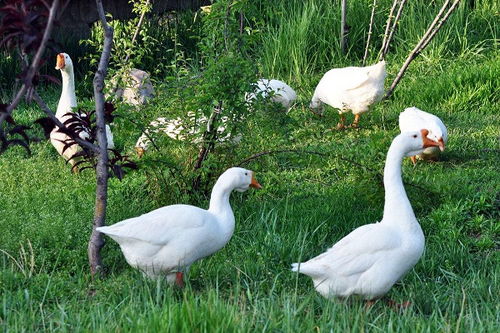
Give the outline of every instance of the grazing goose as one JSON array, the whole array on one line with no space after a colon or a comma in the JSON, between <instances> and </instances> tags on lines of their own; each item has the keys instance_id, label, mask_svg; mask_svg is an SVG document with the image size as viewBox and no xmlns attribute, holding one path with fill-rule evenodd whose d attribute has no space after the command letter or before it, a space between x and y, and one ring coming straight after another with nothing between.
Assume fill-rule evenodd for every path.
<instances>
[{"instance_id":1,"label":"grazing goose","mask_svg":"<svg viewBox=\"0 0 500 333\"><path fill-rule=\"evenodd\" d=\"M339 110L340 118L337 128L341 129L345 127L344 123L345 119L344 113L351 111L355 116L352 127L357 127L359 122L360 114L369 111L370 106L381 100L384 90L384 81L386 76L385 61L382 61L374 65L366 67L357 67L335 68L328 71L321 79L316 88L310 104L311 109L321 109L318 113L322 114L322 103L327 104Z\"/></svg>"},{"instance_id":2,"label":"grazing goose","mask_svg":"<svg viewBox=\"0 0 500 333\"><path fill-rule=\"evenodd\" d=\"M399 114L399 125L401 133L417 130L421 128L427 128L429 131L428 138L439 143L439 147L430 147L416 152L410 157L413 163L416 164L416 156L417 156L425 160L431 160L436 161L441 153L444 149L448 139L447 130L441 119L434 115L414 107L409 107Z\"/></svg>"},{"instance_id":3,"label":"grazing goose","mask_svg":"<svg viewBox=\"0 0 500 333\"><path fill-rule=\"evenodd\" d=\"M172 139L183 141L187 139L186 135L182 134L184 127L184 121L180 117L173 119L169 119L164 117L160 117L150 122L149 127L151 128L146 129L136 142L135 149L139 157L142 157L148 148L151 142L149 136L153 133L158 133L162 132ZM188 135L194 136L193 143L200 143L202 140L202 134L199 129L207 122L207 118L203 116L196 118L194 112L188 112L189 121L191 126L188 131ZM242 137L241 134L233 135L223 133L227 130L224 124L230 119L226 116L220 118L222 124L217 128L218 142L224 142L229 141L235 144L239 143Z\"/></svg>"},{"instance_id":4,"label":"grazing goose","mask_svg":"<svg viewBox=\"0 0 500 333\"><path fill-rule=\"evenodd\" d=\"M65 114L72 112L77 106L75 88L74 70L72 61L69 55L65 53L59 53L57 57L56 65L55 69L60 70L62 78L62 90L56 112L56 117L63 123L70 118ZM64 141L71 139L65 134L58 131L59 127L55 127L50 134L51 143L55 147L59 154L66 158L72 166L77 162L73 159L69 159L80 149L78 145L72 145L63 152L65 144ZM113 135L112 135L110 127L106 124L106 132L108 145L108 149L114 149ZM89 138L88 133L83 132L79 134L81 139Z\"/></svg>"},{"instance_id":5,"label":"grazing goose","mask_svg":"<svg viewBox=\"0 0 500 333\"><path fill-rule=\"evenodd\" d=\"M384 173L385 200L383 217L380 222L360 226L335 244L324 253L303 263L296 263L292 264L292 270L310 276L317 291L326 298L339 297L347 297L353 295L358 295L367 300L375 300L381 297L418 262L424 249L424 235L414 213L405 191L401 175L401 166L403 157L414 151L438 145L438 143L427 138L428 130L422 129L421 131L407 132L402 133L394 139L387 154Z\"/></svg>"},{"instance_id":6,"label":"grazing goose","mask_svg":"<svg viewBox=\"0 0 500 333\"><path fill-rule=\"evenodd\" d=\"M271 79L259 79L255 85L256 87L254 93L247 93L245 97L246 101L250 102L255 99L257 94L261 94L265 98L272 94L271 100L282 105L285 110L289 110L293 103L297 97L296 92L288 85L284 82L279 80Z\"/></svg>"},{"instance_id":7,"label":"grazing goose","mask_svg":"<svg viewBox=\"0 0 500 333\"><path fill-rule=\"evenodd\" d=\"M233 167L225 171L218 179L213 188L210 201L209 209L205 210L194 206L177 204L160 208L140 216L122 221L110 226L100 227L96 229L109 236L119 244L127 262L133 267L138 269L151 278L166 276L168 282L183 286L183 275L194 262L210 255L223 248L232 236L235 225L235 219L229 201L230 194L234 190L244 193L249 187L262 188L256 180L252 171L241 168Z\"/></svg>"}]
</instances>

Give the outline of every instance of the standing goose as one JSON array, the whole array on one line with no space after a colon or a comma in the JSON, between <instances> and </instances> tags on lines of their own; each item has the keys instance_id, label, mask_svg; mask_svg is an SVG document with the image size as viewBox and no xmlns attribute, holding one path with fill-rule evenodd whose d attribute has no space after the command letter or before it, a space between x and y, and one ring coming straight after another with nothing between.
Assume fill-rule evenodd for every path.
<instances>
[{"instance_id":1,"label":"standing goose","mask_svg":"<svg viewBox=\"0 0 500 333\"><path fill-rule=\"evenodd\" d=\"M439 147L431 147L414 152L410 157L413 163L416 164L416 155L425 160L431 160L435 161L444 149L448 139L447 130L441 119L434 115L414 107L409 107L399 114L399 125L401 133L417 130L421 128L427 128L429 131L428 138L439 143Z\"/></svg>"},{"instance_id":2,"label":"standing goose","mask_svg":"<svg viewBox=\"0 0 500 333\"><path fill-rule=\"evenodd\" d=\"M284 82L279 80L273 79L259 79L255 85L255 91L252 93L247 93L245 97L246 101L250 102L255 99L257 94L261 94L265 98L272 94L271 100L282 105L284 109L288 111L297 97L296 92L288 85Z\"/></svg>"},{"instance_id":3,"label":"standing goose","mask_svg":"<svg viewBox=\"0 0 500 333\"><path fill-rule=\"evenodd\" d=\"M351 111L355 116L352 127L357 127L359 122L360 114L369 111L370 106L381 100L384 92L384 81L386 76L385 61L382 61L374 65L366 67L356 67L334 68L325 73L316 88L310 104L311 109L320 109L319 113L321 114L322 103L327 104L339 110L340 118L337 128L341 129L345 127L344 123L345 119L344 113Z\"/></svg>"},{"instance_id":4,"label":"standing goose","mask_svg":"<svg viewBox=\"0 0 500 333\"><path fill-rule=\"evenodd\" d=\"M351 295L358 295L367 300L375 300L381 297L418 262L424 249L424 236L405 191L401 176L401 166L403 157L416 150L439 145L437 142L428 139L428 130L423 129L419 131L401 133L393 141L387 154L384 172L385 201L383 217L380 222L364 225L356 229L336 243L324 253L303 263L292 263L292 270L310 276L317 291L326 298L339 297L347 297Z\"/></svg>"},{"instance_id":5,"label":"standing goose","mask_svg":"<svg viewBox=\"0 0 500 333\"><path fill-rule=\"evenodd\" d=\"M225 246L232 236L235 225L235 219L229 201L230 194L233 190L244 192L250 187L261 188L260 184L255 180L253 171L234 167L225 171L219 178L213 188L210 201L209 209L205 210L194 206L177 204L160 208L140 216L122 221L110 226L100 227L96 229L109 236L119 244L127 262L133 267L138 269L151 278L166 276L168 282L183 286L183 275L195 261L211 255Z\"/></svg>"},{"instance_id":6,"label":"standing goose","mask_svg":"<svg viewBox=\"0 0 500 333\"><path fill-rule=\"evenodd\" d=\"M60 70L62 78L62 90L55 116L63 123L70 118L65 114L72 112L77 106L75 88L74 71L72 61L68 54L64 53L58 53L55 69ZM59 132L59 128L55 127L50 134L51 144L55 147L59 154L66 158L72 166L77 162L70 158L80 149L78 145L72 145L63 152L65 143L63 142L71 138L64 133ZM109 126L106 124L106 132L108 145L108 149L113 149L114 147L113 136ZM79 138L84 139L88 138L88 133L81 132Z\"/></svg>"}]
</instances>

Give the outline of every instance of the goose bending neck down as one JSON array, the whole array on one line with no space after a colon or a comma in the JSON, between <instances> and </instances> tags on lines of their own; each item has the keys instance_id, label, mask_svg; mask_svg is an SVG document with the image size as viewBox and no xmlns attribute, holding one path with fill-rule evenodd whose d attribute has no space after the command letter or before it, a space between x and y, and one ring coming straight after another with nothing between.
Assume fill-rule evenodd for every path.
<instances>
[{"instance_id":1,"label":"goose bending neck down","mask_svg":"<svg viewBox=\"0 0 500 333\"><path fill-rule=\"evenodd\" d=\"M244 193L249 187L262 188L255 179L252 171L241 168L230 168L220 176L213 188L210 201L209 209L205 210L194 206L177 204L160 208L140 216L122 221L110 226L100 227L96 229L109 236L119 244L126 260L131 266L140 270L149 277L153 278L165 276L168 282L183 285L183 275L194 262L210 255L223 248L233 235L235 224L235 218L229 202L230 193L234 190Z\"/></svg>"},{"instance_id":2,"label":"goose bending neck down","mask_svg":"<svg viewBox=\"0 0 500 333\"><path fill-rule=\"evenodd\" d=\"M401 175L401 169L402 159L414 150L438 145L438 143L427 138L428 130L423 129L419 132L406 132L399 135L394 139L389 149L384 170L385 203L383 217L380 222L364 225L356 229L336 243L324 253L303 263L292 264L292 270L308 275L312 278L317 291L325 297L347 297L353 295L358 295L368 300L374 300L381 297L417 263L423 252L424 246L424 236L405 191Z\"/></svg>"}]
</instances>

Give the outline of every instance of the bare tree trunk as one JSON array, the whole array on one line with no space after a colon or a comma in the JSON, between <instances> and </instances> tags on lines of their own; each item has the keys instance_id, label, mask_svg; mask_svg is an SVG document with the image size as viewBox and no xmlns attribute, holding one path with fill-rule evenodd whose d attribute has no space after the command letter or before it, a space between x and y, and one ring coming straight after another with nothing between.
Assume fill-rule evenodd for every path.
<instances>
[{"instance_id":1,"label":"bare tree trunk","mask_svg":"<svg viewBox=\"0 0 500 333\"><path fill-rule=\"evenodd\" d=\"M54 0L52 4L50 9L46 27L43 35L42 40L30 66L27 69L26 74L24 78L24 82L20 89L15 96L13 100L7 107L5 112L0 113L0 126L6 118L11 115L12 112L17 106L27 91L32 85L33 77L37 73L42 57L44 51L51 34L56 13L59 6L59 0Z\"/></svg>"},{"instance_id":2,"label":"bare tree trunk","mask_svg":"<svg viewBox=\"0 0 500 333\"><path fill-rule=\"evenodd\" d=\"M96 112L96 116L97 138L99 146L99 151L96 169L96 194L95 209L92 232L88 246L88 254L91 273L92 277L102 273L102 261L100 251L104 244L103 235L95 229L105 224L106 209L107 203L108 172L108 163L107 140L105 127L104 110L104 103L105 101L103 91L104 85L104 81L107 71L113 40L113 28L107 24L102 2L101 0L96 0L97 8L100 20L104 30L104 46L96 73L93 81Z\"/></svg>"},{"instance_id":3,"label":"bare tree trunk","mask_svg":"<svg viewBox=\"0 0 500 333\"><path fill-rule=\"evenodd\" d=\"M446 21L457 6L461 0L455 0L451 6L446 10L451 0L446 0L439 12L423 36L412 51L410 53L397 75L383 99L389 98L402 78L411 62L419 55L430 42ZM446 11L444 15L442 14Z\"/></svg>"},{"instance_id":4,"label":"bare tree trunk","mask_svg":"<svg viewBox=\"0 0 500 333\"><path fill-rule=\"evenodd\" d=\"M346 14L347 0L342 0L341 3L341 19L340 40L340 46L342 54L346 54L347 39L347 35L346 26L347 28L346 21Z\"/></svg>"},{"instance_id":5,"label":"bare tree trunk","mask_svg":"<svg viewBox=\"0 0 500 333\"><path fill-rule=\"evenodd\" d=\"M382 58L385 58L389 48L389 46L393 36L400 18L403 8L407 0L401 0L400 5L399 7L390 31L389 36L388 36L382 52Z\"/></svg>"},{"instance_id":6,"label":"bare tree trunk","mask_svg":"<svg viewBox=\"0 0 500 333\"><path fill-rule=\"evenodd\" d=\"M383 51L385 48L389 34L389 30L390 28L393 15L395 8L399 0L394 0L391 8L389 14L387 21L381 48L379 52L379 57L378 55L379 61L382 60L383 60Z\"/></svg>"},{"instance_id":7,"label":"bare tree trunk","mask_svg":"<svg viewBox=\"0 0 500 333\"><path fill-rule=\"evenodd\" d=\"M374 16L376 7L376 1L378 0L373 0L371 15L370 20L369 28L365 50L362 63L362 67L366 65L366 59L367 59L370 42L373 29L374 20Z\"/></svg>"}]
</instances>

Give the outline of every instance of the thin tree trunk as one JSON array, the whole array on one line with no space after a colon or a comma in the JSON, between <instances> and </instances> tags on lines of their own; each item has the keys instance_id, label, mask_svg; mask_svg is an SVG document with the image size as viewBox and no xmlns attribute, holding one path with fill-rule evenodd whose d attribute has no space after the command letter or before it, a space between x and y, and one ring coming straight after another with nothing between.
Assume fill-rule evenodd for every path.
<instances>
[{"instance_id":1,"label":"thin tree trunk","mask_svg":"<svg viewBox=\"0 0 500 333\"><path fill-rule=\"evenodd\" d=\"M398 23L404 6L407 0L401 0L399 8L393 23L388 37L387 38L382 54L382 58L386 58L385 57L388 51L389 47L390 44Z\"/></svg>"},{"instance_id":2,"label":"thin tree trunk","mask_svg":"<svg viewBox=\"0 0 500 333\"><path fill-rule=\"evenodd\" d=\"M346 21L346 14L347 0L342 0L341 3L341 19L340 40L340 46L342 54L346 53L347 40Z\"/></svg>"},{"instance_id":3,"label":"thin tree trunk","mask_svg":"<svg viewBox=\"0 0 500 333\"><path fill-rule=\"evenodd\" d=\"M383 99L388 99L392 94L398 84L402 78L411 62L419 55L430 42L446 21L454 10L455 10L460 1L461 0L455 0L451 6L447 11L446 10L450 0L446 0L441 9L423 36L412 51L410 53L397 75ZM443 14L445 11L447 12L443 15Z\"/></svg>"},{"instance_id":4,"label":"thin tree trunk","mask_svg":"<svg viewBox=\"0 0 500 333\"><path fill-rule=\"evenodd\" d=\"M88 246L88 254L91 273L92 277L102 273L102 261L100 251L104 244L103 235L95 229L105 225L106 208L107 204L108 170L108 163L107 140L105 127L104 110L104 103L105 101L103 92L104 84L104 80L107 72L113 40L113 28L107 24L102 2L101 0L96 0L97 8L100 20L104 30L104 44L103 49L97 70L93 81L96 112L97 139L99 147L99 151L96 169L96 194L95 209L92 232Z\"/></svg>"},{"instance_id":5,"label":"thin tree trunk","mask_svg":"<svg viewBox=\"0 0 500 333\"><path fill-rule=\"evenodd\" d=\"M362 63L362 67L366 65L366 59L367 59L370 42L373 29L374 21L374 17L376 6L376 1L378 0L373 0L371 15L370 20L369 28L366 45Z\"/></svg>"},{"instance_id":6,"label":"thin tree trunk","mask_svg":"<svg viewBox=\"0 0 500 333\"><path fill-rule=\"evenodd\" d=\"M386 26L383 39L381 48L379 52L379 57L378 55L379 61L382 60L383 60L383 51L385 48L386 43L389 35L389 31L391 24L392 19L395 8L399 0L394 0L391 8L389 14L386 24Z\"/></svg>"},{"instance_id":7,"label":"thin tree trunk","mask_svg":"<svg viewBox=\"0 0 500 333\"><path fill-rule=\"evenodd\" d=\"M42 40L30 66L28 68L26 74L24 78L24 82L20 89L15 96L12 102L6 108L5 112L0 113L0 126L6 118L11 115L12 111L16 108L27 91L32 85L33 77L37 73L42 57L44 51L51 34L55 17L59 4L59 0L54 0L52 4L50 9L46 27L43 35Z\"/></svg>"}]
</instances>

